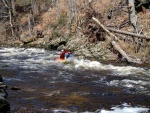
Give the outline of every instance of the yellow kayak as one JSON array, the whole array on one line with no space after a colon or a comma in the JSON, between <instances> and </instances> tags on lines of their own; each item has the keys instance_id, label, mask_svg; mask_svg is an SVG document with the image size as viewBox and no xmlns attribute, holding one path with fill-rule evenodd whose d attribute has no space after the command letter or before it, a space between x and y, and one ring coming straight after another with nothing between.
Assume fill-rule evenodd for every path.
<instances>
[{"instance_id":1,"label":"yellow kayak","mask_svg":"<svg viewBox=\"0 0 150 113\"><path fill-rule=\"evenodd\" d=\"M65 62L67 60L63 59L58 58L57 57L55 61L60 62Z\"/></svg>"}]
</instances>

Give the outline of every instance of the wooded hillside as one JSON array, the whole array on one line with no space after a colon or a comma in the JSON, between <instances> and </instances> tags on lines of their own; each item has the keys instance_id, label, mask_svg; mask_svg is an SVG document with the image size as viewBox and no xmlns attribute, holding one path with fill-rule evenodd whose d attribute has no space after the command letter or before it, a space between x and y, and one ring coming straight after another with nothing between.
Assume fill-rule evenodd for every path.
<instances>
[{"instance_id":1,"label":"wooded hillside","mask_svg":"<svg viewBox=\"0 0 150 113\"><path fill-rule=\"evenodd\" d=\"M1 24L0 29L0 33L1 43L18 44L24 45L28 44L32 44L41 45L51 49L69 48L73 51L77 51L90 45L90 49L100 45L102 46L99 48L103 48L110 51L107 53L112 53L118 56L121 60L124 58L130 62L149 62L150 57L150 23L149 0L87 0L0 0L0 22ZM98 23L93 20L92 17L99 21ZM72 43L77 45L76 48ZM111 41L115 42L115 46ZM92 55L93 50L90 50ZM103 52L99 50L98 52ZM100 26L103 25L104 27Z\"/></svg>"}]
</instances>

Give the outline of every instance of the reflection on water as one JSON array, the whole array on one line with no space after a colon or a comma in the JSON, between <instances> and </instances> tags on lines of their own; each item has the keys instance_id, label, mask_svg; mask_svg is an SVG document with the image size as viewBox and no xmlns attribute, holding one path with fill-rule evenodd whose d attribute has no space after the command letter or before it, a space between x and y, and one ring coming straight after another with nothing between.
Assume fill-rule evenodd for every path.
<instances>
[{"instance_id":1,"label":"reflection on water","mask_svg":"<svg viewBox=\"0 0 150 113\"><path fill-rule=\"evenodd\" d=\"M55 59L59 54L55 51L47 51L43 49L38 49L32 48L28 49L22 48L0 48L0 65L1 69L0 73L4 78L4 82L9 85L7 91L9 95L8 100L11 106L11 112L32 112L48 113L55 112L86 112L109 113L133 113L148 112L150 105L150 70L149 66L134 66L120 65L120 66L109 64L104 64L97 61L91 61L83 59L71 59L65 62L56 62ZM22 90L15 91L11 90L12 86L18 87Z\"/></svg>"}]
</instances>

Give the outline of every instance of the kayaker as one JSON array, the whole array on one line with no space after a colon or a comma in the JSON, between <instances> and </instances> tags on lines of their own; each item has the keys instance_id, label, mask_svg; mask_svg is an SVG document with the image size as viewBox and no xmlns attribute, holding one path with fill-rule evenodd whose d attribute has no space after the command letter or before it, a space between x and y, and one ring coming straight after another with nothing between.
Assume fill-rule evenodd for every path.
<instances>
[{"instance_id":1,"label":"kayaker","mask_svg":"<svg viewBox=\"0 0 150 113\"><path fill-rule=\"evenodd\" d=\"M68 59L70 57L72 57L72 53L69 51L65 54L65 58Z\"/></svg>"},{"instance_id":2,"label":"kayaker","mask_svg":"<svg viewBox=\"0 0 150 113\"><path fill-rule=\"evenodd\" d=\"M61 57L59 58L64 60L65 58L66 50L64 49L65 50L61 50L60 56Z\"/></svg>"}]
</instances>

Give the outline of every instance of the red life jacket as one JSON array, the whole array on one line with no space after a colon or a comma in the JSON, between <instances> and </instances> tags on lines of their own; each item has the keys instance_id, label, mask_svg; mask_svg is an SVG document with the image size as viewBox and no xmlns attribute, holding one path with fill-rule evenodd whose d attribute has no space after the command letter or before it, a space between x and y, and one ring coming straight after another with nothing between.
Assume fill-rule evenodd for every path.
<instances>
[{"instance_id":1,"label":"red life jacket","mask_svg":"<svg viewBox=\"0 0 150 113\"><path fill-rule=\"evenodd\" d=\"M64 51L60 53L60 59L65 59L65 55L66 51Z\"/></svg>"}]
</instances>

